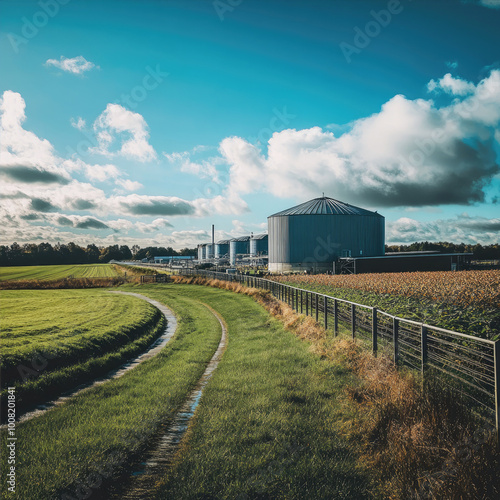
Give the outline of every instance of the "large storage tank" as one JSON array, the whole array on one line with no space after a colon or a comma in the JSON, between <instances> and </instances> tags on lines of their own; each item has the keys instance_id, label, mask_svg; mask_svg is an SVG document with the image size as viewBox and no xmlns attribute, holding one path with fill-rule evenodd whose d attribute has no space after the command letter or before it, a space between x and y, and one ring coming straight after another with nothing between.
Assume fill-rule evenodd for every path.
<instances>
[{"instance_id":1,"label":"large storage tank","mask_svg":"<svg viewBox=\"0 0 500 500\"><path fill-rule=\"evenodd\" d=\"M208 243L210 244L206 244L206 259L213 259L214 257L215 244Z\"/></svg>"},{"instance_id":2,"label":"large storage tank","mask_svg":"<svg viewBox=\"0 0 500 500\"><path fill-rule=\"evenodd\" d=\"M230 240L221 240L215 244L215 258L218 259L224 258L225 256L229 255L230 247Z\"/></svg>"},{"instance_id":3,"label":"large storage tank","mask_svg":"<svg viewBox=\"0 0 500 500\"><path fill-rule=\"evenodd\" d=\"M302 271L323 272L332 270L334 261L339 257L381 256L385 253L385 218L378 213L357 207L326 197L314 199L268 217L269 249L269 271L274 272L287 272Z\"/></svg>"},{"instance_id":4,"label":"large storage tank","mask_svg":"<svg viewBox=\"0 0 500 500\"><path fill-rule=\"evenodd\" d=\"M252 235L250 241L250 247L249 252L252 257L266 255L268 254L268 234L261 234L259 235Z\"/></svg>"},{"instance_id":5,"label":"large storage tank","mask_svg":"<svg viewBox=\"0 0 500 500\"><path fill-rule=\"evenodd\" d=\"M204 260L203 259L203 246L204 245L200 244L197 246L198 254L198 261Z\"/></svg>"},{"instance_id":6,"label":"large storage tank","mask_svg":"<svg viewBox=\"0 0 500 500\"><path fill-rule=\"evenodd\" d=\"M237 238L230 240L230 261L231 265L236 265L236 255L241 254L249 254L249 244L250 236L242 236L244 237Z\"/></svg>"}]
</instances>

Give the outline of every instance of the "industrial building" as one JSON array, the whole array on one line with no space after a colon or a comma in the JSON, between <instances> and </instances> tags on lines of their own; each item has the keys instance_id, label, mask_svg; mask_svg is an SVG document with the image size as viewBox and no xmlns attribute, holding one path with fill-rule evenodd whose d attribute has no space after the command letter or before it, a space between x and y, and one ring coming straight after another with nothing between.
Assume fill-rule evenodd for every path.
<instances>
[{"instance_id":1,"label":"industrial building","mask_svg":"<svg viewBox=\"0 0 500 500\"><path fill-rule=\"evenodd\" d=\"M190 256L154 256L153 260L155 264L159 264L166 265L172 267L191 267L194 257Z\"/></svg>"},{"instance_id":2,"label":"industrial building","mask_svg":"<svg viewBox=\"0 0 500 500\"><path fill-rule=\"evenodd\" d=\"M334 265L334 273L339 274L385 273L390 272L442 271L456 271L469 269L473 253L449 253L427 252L403 252L401 253L385 254L384 256L376 257L341 258Z\"/></svg>"},{"instance_id":3,"label":"industrial building","mask_svg":"<svg viewBox=\"0 0 500 500\"><path fill-rule=\"evenodd\" d=\"M323 196L282 211L268 217L268 234L244 236L214 243L214 226L212 226L212 243L198 245L198 264L209 263L223 268L229 266L242 270L267 268L272 273L294 273L298 272L343 274L348 273L430 271L468 269L472 254L440 254L436 252L416 252L385 254L385 219L381 214L327 197Z\"/></svg>"},{"instance_id":4,"label":"industrial building","mask_svg":"<svg viewBox=\"0 0 500 500\"><path fill-rule=\"evenodd\" d=\"M309 201L275 214L268 217L269 249L269 272L331 272L335 261L341 257L384 256L385 246L385 218L380 214L323 196Z\"/></svg>"}]
</instances>

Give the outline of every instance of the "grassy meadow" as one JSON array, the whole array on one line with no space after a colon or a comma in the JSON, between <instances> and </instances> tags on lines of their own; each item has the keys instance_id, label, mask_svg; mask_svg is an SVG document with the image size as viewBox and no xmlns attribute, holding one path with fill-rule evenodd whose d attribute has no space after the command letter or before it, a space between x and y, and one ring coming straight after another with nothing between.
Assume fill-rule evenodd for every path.
<instances>
[{"instance_id":1,"label":"grassy meadow","mask_svg":"<svg viewBox=\"0 0 500 500\"><path fill-rule=\"evenodd\" d=\"M151 293L152 297L165 303L175 312L179 319L176 335L157 356L142 363L124 375L81 393L63 405L55 408L36 418L17 425L17 486L15 495L7 493L1 498L27 499L78 498L77 488L108 470L117 474L131 457L145 446L147 441L184 401L191 388L196 384L217 347L221 334L220 324L213 314L194 297L170 289L161 294ZM129 289L145 294L154 286ZM2 477L5 477L6 465L5 460L2 464ZM2 447L6 435L2 431Z\"/></svg>"},{"instance_id":2,"label":"grassy meadow","mask_svg":"<svg viewBox=\"0 0 500 500\"><path fill-rule=\"evenodd\" d=\"M57 265L0 267L0 282L7 281L42 280L58 280L71 277L78 278L96 278L117 277L123 274L120 267L109 264L84 264L80 265Z\"/></svg>"},{"instance_id":3,"label":"grassy meadow","mask_svg":"<svg viewBox=\"0 0 500 500\"><path fill-rule=\"evenodd\" d=\"M146 348L156 336L161 335L164 319L160 312L150 304L134 297L112 294L102 290L4 290L2 294L2 337L0 341L2 356L0 363L2 378L2 396L5 396L6 387L15 385L17 389L18 409L47 400L79 384L102 374Z\"/></svg>"}]
</instances>

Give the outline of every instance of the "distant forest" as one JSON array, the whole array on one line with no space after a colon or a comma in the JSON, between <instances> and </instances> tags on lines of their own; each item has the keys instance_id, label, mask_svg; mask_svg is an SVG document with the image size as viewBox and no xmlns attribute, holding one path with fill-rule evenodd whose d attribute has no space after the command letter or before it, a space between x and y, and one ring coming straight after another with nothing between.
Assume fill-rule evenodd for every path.
<instances>
[{"instance_id":1,"label":"distant forest","mask_svg":"<svg viewBox=\"0 0 500 500\"><path fill-rule=\"evenodd\" d=\"M145 258L151 259L155 256L197 256L197 248L191 249L187 248L177 251L170 247L152 247L140 248L137 244L130 248L126 245L113 245L105 247L98 247L92 243L85 248L72 243L65 244L57 244L53 246L48 243L33 244L29 243L22 246L14 242L11 246L0 245L0 266L18 266L60 264L75 264L106 263L112 260L141 260ZM428 242L418 242L407 245L385 245L386 252L399 252L433 250L443 253L466 252L472 252L474 260L500 260L500 244L495 244L484 246L480 245L458 244L443 242L436 243Z\"/></svg>"},{"instance_id":2,"label":"distant forest","mask_svg":"<svg viewBox=\"0 0 500 500\"><path fill-rule=\"evenodd\" d=\"M498 243L485 246L478 244L473 245L464 243L456 244L448 242L439 242L437 243L424 241L426 242L418 242L407 245L386 245L385 248L386 252L398 252L421 251L438 251L441 253L473 253L473 260L496 260L500 259L500 246Z\"/></svg>"},{"instance_id":3,"label":"distant forest","mask_svg":"<svg viewBox=\"0 0 500 500\"><path fill-rule=\"evenodd\" d=\"M71 242L67 244L57 244L53 246L49 243L33 244L29 243L22 246L14 242L11 246L0 245L0 266L18 266L64 264L82 264L107 263L112 260L139 260L156 256L197 256L197 249L185 248L177 252L172 247L151 247L141 248L135 245L130 248L126 245L113 245L105 247L101 247L91 244L84 248Z\"/></svg>"}]
</instances>

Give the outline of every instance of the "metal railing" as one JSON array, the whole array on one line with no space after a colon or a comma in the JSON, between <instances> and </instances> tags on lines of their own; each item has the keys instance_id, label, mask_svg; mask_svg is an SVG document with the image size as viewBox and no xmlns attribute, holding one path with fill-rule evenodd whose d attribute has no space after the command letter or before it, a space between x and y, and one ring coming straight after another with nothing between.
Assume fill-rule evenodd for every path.
<instances>
[{"instance_id":1,"label":"metal railing","mask_svg":"<svg viewBox=\"0 0 500 500\"><path fill-rule=\"evenodd\" d=\"M271 280L246 275L197 270L183 270L179 274L200 276L206 278L235 282L251 287L267 290L277 299L286 303L296 312L310 316L337 335L340 325L350 330L353 338L359 337L371 342L372 351L376 355L381 343L390 349L394 362L421 371L424 375L430 368L447 384L462 395L486 420L493 421L498 434L500 430L500 342L475 337L392 315L373 307L287 285Z\"/></svg>"}]
</instances>

